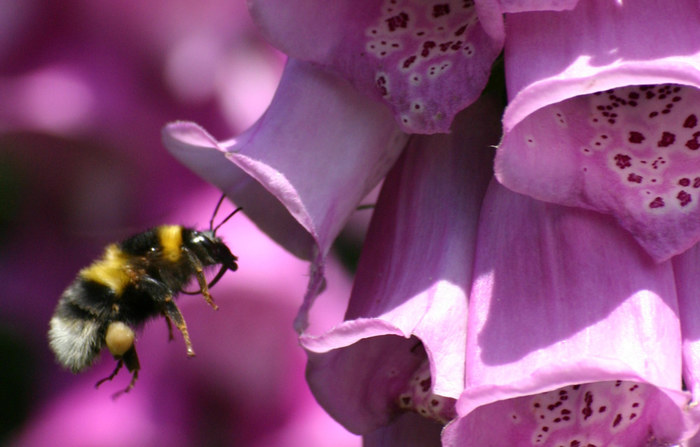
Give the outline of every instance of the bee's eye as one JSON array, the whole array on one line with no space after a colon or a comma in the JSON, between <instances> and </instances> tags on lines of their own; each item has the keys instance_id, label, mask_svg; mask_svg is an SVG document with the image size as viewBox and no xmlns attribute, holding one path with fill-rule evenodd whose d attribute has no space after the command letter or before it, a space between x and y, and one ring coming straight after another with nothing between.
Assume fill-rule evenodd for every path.
<instances>
[{"instance_id":1,"label":"bee's eye","mask_svg":"<svg viewBox=\"0 0 700 447\"><path fill-rule=\"evenodd\" d=\"M105 338L106 345L112 355L116 357L120 357L133 347L135 335L132 329L122 322L114 321L108 326Z\"/></svg>"}]
</instances>

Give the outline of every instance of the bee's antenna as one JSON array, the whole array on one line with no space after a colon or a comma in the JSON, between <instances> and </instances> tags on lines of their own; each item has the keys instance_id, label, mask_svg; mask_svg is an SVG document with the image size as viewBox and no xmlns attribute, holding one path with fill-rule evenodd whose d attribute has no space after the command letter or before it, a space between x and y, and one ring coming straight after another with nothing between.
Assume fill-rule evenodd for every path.
<instances>
[{"instance_id":1,"label":"bee's antenna","mask_svg":"<svg viewBox=\"0 0 700 447\"><path fill-rule=\"evenodd\" d=\"M222 193L221 197L218 201L210 221L210 231L215 232L213 225L214 220L223 201L226 195Z\"/></svg>"},{"instance_id":2,"label":"bee's antenna","mask_svg":"<svg viewBox=\"0 0 700 447\"><path fill-rule=\"evenodd\" d=\"M214 235L218 229L232 217L238 212L242 210L243 209L242 207L238 207L232 212L223 220L215 227L214 226L213 231Z\"/></svg>"},{"instance_id":3,"label":"bee's antenna","mask_svg":"<svg viewBox=\"0 0 700 447\"><path fill-rule=\"evenodd\" d=\"M214 228L214 220L223 201L225 197L223 193L217 204L215 208L214 212L210 221L210 230L214 234L216 234L216 231L233 216L233 215L242 210L242 207L238 207L232 212Z\"/></svg>"}]
</instances>

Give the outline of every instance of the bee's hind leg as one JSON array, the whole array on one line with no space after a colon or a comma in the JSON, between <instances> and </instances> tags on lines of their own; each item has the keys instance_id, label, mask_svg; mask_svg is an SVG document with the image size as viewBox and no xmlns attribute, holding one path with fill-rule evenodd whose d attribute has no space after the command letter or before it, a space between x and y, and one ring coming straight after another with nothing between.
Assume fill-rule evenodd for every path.
<instances>
[{"instance_id":1,"label":"bee's hind leg","mask_svg":"<svg viewBox=\"0 0 700 447\"><path fill-rule=\"evenodd\" d=\"M138 373L140 369L140 365L135 348L132 346L124 355L117 359L118 361L117 365L112 373L108 376L98 381L95 386L96 388L106 381L111 381L118 373L123 366L126 365L127 370L132 373L132 377L128 386L124 389L113 394L111 398L116 399L121 395L130 391L134 386L138 377Z\"/></svg>"},{"instance_id":2,"label":"bee's hind leg","mask_svg":"<svg viewBox=\"0 0 700 447\"><path fill-rule=\"evenodd\" d=\"M95 384L95 388L97 388L103 383L107 381L111 381L118 373L122 367L124 363L122 359L118 359L117 365L113 371L110 375L100 380Z\"/></svg>"}]
</instances>

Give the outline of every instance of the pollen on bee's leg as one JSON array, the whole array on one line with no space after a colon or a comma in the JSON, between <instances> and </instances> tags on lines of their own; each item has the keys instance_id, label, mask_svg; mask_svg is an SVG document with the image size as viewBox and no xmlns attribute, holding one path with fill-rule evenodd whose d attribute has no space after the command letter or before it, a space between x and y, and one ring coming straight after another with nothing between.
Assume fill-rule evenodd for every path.
<instances>
[{"instance_id":1,"label":"pollen on bee's leg","mask_svg":"<svg viewBox=\"0 0 700 447\"><path fill-rule=\"evenodd\" d=\"M112 355L116 357L120 357L122 356L133 347L135 338L134 331L124 323L119 321L115 321L110 323L106 331L105 340L106 345Z\"/></svg>"}]
</instances>

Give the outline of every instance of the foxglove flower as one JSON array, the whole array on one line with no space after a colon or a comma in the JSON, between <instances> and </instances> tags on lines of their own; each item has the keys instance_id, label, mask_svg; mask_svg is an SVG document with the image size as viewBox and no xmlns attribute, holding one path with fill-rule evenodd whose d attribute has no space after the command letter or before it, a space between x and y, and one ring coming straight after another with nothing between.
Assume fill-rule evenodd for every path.
<instances>
[{"instance_id":1,"label":"foxglove flower","mask_svg":"<svg viewBox=\"0 0 700 447\"><path fill-rule=\"evenodd\" d=\"M292 57L312 62L349 80L360 92L385 104L390 108L402 130L408 133L424 133L447 132L455 115L476 100L487 81L492 63L502 47L502 38L489 36L481 25L477 11L472 1L456 1L426 2L414 0L388 0L367 2L360 7L353 1L323 2L309 0L290 2L271 0L251 1L251 14L271 43Z\"/></svg>"},{"instance_id":2,"label":"foxglove flower","mask_svg":"<svg viewBox=\"0 0 700 447\"><path fill-rule=\"evenodd\" d=\"M306 326L308 313L314 298L323 287L323 260L332 242L359 202L385 175L405 146L408 132L433 133L448 130L456 113L474 101L485 86L491 65L501 48L502 42L489 37L481 27L473 3L455 1L434 5L416 1L394 2L375 2L369 7L357 8L353 2L324 3L324 20L320 20L317 11L319 3L313 1L293 2L251 1L251 13L270 40L291 56L277 94L265 115L253 126L234 140L220 142L192 123L174 123L164 130L164 142L174 155L206 179L219 186L241 205L262 229L297 255L313 261L309 288L296 325L299 331Z\"/></svg>"},{"instance_id":3,"label":"foxglove flower","mask_svg":"<svg viewBox=\"0 0 700 447\"><path fill-rule=\"evenodd\" d=\"M506 78L510 100L503 119L504 137L497 154L495 168L498 179L510 189L546 201L585 208L613 215L656 260L664 260L687 249L700 239L700 162L696 153L700 146L697 104L700 84L700 11L694 1L685 0L671 3L650 0L627 2L595 0L578 2L572 11L519 12L506 15L507 35L505 52ZM499 3L506 13L516 4L520 11L542 2L502 2L482 0L491 7Z\"/></svg>"},{"instance_id":4,"label":"foxglove flower","mask_svg":"<svg viewBox=\"0 0 700 447\"><path fill-rule=\"evenodd\" d=\"M314 268L312 272L306 300L297 323L298 328L306 328L308 311L315 296L323 287L323 261L333 241L362 198L376 186L396 160L407 139L394 122L390 113L380 104L358 94L350 84L307 63L290 59L270 108L257 123L235 139L220 142L193 123L173 123L164 129L164 142L175 156L205 178L221 188L269 235L299 257L312 260Z\"/></svg>"},{"instance_id":5,"label":"foxglove flower","mask_svg":"<svg viewBox=\"0 0 700 447\"><path fill-rule=\"evenodd\" d=\"M359 433L368 433L388 424L401 413L410 410L440 423L445 423L454 417L454 401L463 391L466 344L467 298L471 282L472 263L479 210L490 172L492 153L486 148L498 138L498 109L485 100L457 116L455 130L450 135L415 136L385 180L361 257L345 321L330 331L318 336L303 333L300 344L309 352L308 377L312 390L321 404L350 430ZM440 245L444 250L433 250Z\"/></svg>"},{"instance_id":6,"label":"foxglove flower","mask_svg":"<svg viewBox=\"0 0 700 447\"><path fill-rule=\"evenodd\" d=\"M468 445L606 445L642 446L657 441L668 445L689 438L699 427L698 411L690 408L691 395L681 389L681 341L685 330L678 316L683 310L677 293L673 265L669 262L657 264L610 217L593 212L548 204L512 192L493 182L482 208L469 309L465 389L456 406L460 417L445 429L444 444L449 446Z\"/></svg>"},{"instance_id":7,"label":"foxglove flower","mask_svg":"<svg viewBox=\"0 0 700 447\"><path fill-rule=\"evenodd\" d=\"M692 315L692 281L680 286L695 261L668 261L700 239L695 154L698 139L693 104L697 31L687 18L698 13L689 0L660 8L655 2L486 0L435 3L389 0L358 8L353 3L251 1L251 12L270 41L291 56L272 106L256 124L234 140L220 141L190 122L166 126L163 140L174 155L246 207L257 224L298 256L312 260L311 279L297 322L301 344L309 352L308 381L320 404L351 431L364 434L367 445L670 445L692 438L700 424L693 399L696 394L694 324L679 315ZM386 175L344 320L324 334L308 330L310 304L323 287L324 259L333 240L361 199ZM474 104L503 40L510 103L502 121L505 133L496 156L496 178L510 190L493 181L481 208L490 166L487 149L498 121L488 100ZM684 22L661 39L664 23Z\"/></svg>"}]
</instances>

